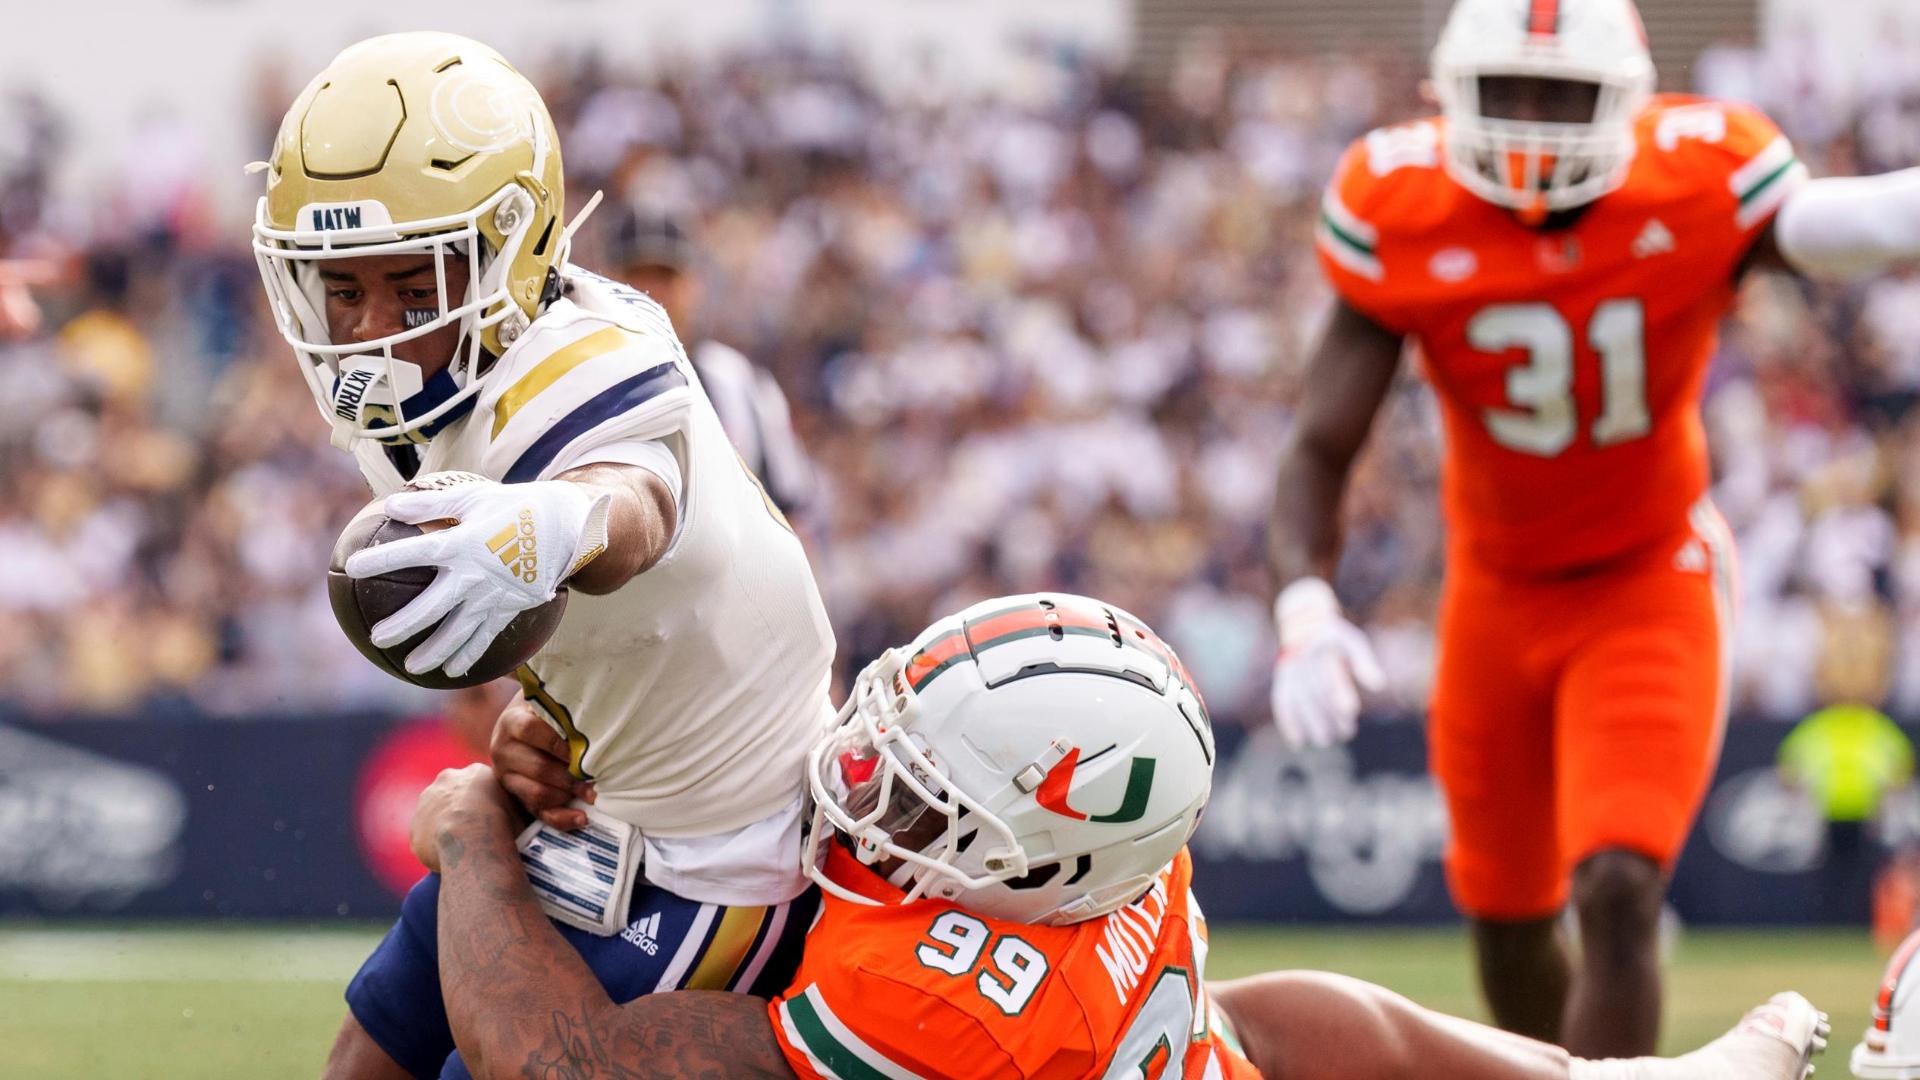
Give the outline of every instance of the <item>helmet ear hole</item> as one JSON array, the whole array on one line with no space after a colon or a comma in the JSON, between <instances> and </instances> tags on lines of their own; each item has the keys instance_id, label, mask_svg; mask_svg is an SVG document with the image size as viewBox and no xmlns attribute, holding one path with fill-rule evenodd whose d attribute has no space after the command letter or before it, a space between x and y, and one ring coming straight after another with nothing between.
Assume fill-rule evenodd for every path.
<instances>
[{"instance_id":1,"label":"helmet ear hole","mask_svg":"<svg viewBox=\"0 0 1920 1080\"><path fill-rule=\"evenodd\" d=\"M1004 883L1006 887L1012 890L1026 890L1039 888L1045 886L1058 876L1063 866L1062 862L1053 862L1030 868L1027 874L1007 879ZM1088 858L1083 854L1082 859Z\"/></svg>"},{"instance_id":2,"label":"helmet ear hole","mask_svg":"<svg viewBox=\"0 0 1920 1080\"><path fill-rule=\"evenodd\" d=\"M1092 867L1092 857L1090 853L1081 853L1077 859L1074 873L1062 884L1069 886L1077 883L1089 873Z\"/></svg>"}]
</instances>

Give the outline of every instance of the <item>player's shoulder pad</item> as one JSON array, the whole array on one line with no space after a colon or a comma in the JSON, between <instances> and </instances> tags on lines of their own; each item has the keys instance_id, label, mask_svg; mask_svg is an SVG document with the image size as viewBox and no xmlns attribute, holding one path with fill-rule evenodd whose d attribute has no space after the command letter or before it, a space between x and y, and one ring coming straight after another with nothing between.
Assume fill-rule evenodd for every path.
<instances>
[{"instance_id":1,"label":"player's shoulder pad","mask_svg":"<svg viewBox=\"0 0 1920 1080\"><path fill-rule=\"evenodd\" d=\"M937 991L852 961L804 973L771 1007L771 1018L801 1077L881 1076L909 1080L916 1078L951 1077L958 1080L1016 1075L1015 1061L974 1017Z\"/></svg>"},{"instance_id":2,"label":"player's shoulder pad","mask_svg":"<svg viewBox=\"0 0 1920 1080\"><path fill-rule=\"evenodd\" d=\"M1743 103L1689 95L1665 94L1656 96L1637 121L1638 153L1652 157L1660 172L1692 186L1700 185L1699 195L1731 204L1738 227L1744 230L1767 220L1793 190L1805 182L1808 174L1789 141L1774 122L1756 107Z\"/></svg>"},{"instance_id":3,"label":"player's shoulder pad","mask_svg":"<svg viewBox=\"0 0 1920 1080\"><path fill-rule=\"evenodd\" d=\"M662 313L657 325L622 313L592 310L565 298L543 312L499 359L479 400L473 421L486 426L485 470L511 483L539 479L564 458L562 452L630 438L657 438L679 428L692 393L686 358Z\"/></svg>"},{"instance_id":4,"label":"player's shoulder pad","mask_svg":"<svg viewBox=\"0 0 1920 1080\"><path fill-rule=\"evenodd\" d=\"M1432 208L1436 191L1444 190L1444 134L1439 118L1432 118L1375 129L1353 142L1343 154L1324 192L1316 232L1316 244L1329 259L1349 272L1376 283L1385 276L1377 253L1381 236L1406 226L1412 217Z\"/></svg>"}]
</instances>

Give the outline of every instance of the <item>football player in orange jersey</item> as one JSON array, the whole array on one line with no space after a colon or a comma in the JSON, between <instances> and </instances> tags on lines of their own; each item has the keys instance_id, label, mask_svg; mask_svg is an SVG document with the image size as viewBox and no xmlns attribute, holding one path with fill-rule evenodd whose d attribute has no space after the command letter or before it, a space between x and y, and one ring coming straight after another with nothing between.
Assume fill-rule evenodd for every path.
<instances>
[{"instance_id":1,"label":"football player in orange jersey","mask_svg":"<svg viewBox=\"0 0 1920 1080\"><path fill-rule=\"evenodd\" d=\"M1188 885L1192 869L1184 848L1209 794L1214 746L1204 706L1174 654L1136 618L1089 598L1052 594L991 600L941 622L863 671L837 723L813 749L806 771L816 806L804 864L826 894L795 980L770 1007L735 993L660 993L617 1006L540 913L515 853L516 810L484 766L442 774L415 815L415 849L443 874L439 927L444 995L463 1056L474 1075L869 1078L1216 1078L1220 1080L1800 1080L1825 1036L1825 1021L1801 996L1785 993L1753 1012L1730 1034L1683 1058L1587 1062L1545 1044L1428 1012L1382 989L1333 976L1285 972L1216 985L1205 981L1208 931Z\"/></svg>"},{"instance_id":2,"label":"football player in orange jersey","mask_svg":"<svg viewBox=\"0 0 1920 1080\"><path fill-rule=\"evenodd\" d=\"M1746 268L1763 263L1823 274L1857 273L1920 255L1920 170L1864 179L1809 181L1788 142L1765 117L1745 105L1652 93L1654 70L1632 0L1458 0L1433 55L1432 84L1442 116L1369 133L1346 153L1324 196L1316 249L1339 299L1308 373L1307 392L1279 467L1271 534L1280 642L1272 702L1280 731L1294 745L1323 746L1352 735L1361 687L1377 688L1380 667L1327 584L1339 552L1339 504L1348 473L1410 341L1440 401L1446 444L1441 496L1450 528L1429 733L1431 766L1446 794L1453 832L1446 860L1451 891L1472 926L1484 992L1500 1025L1594 1056L1650 1052L1661 1013L1656 931L1667 878L1713 770L1725 716L1733 551L1727 527L1706 498L1710 472L1699 406L1719 323ZM1584 948L1574 972L1556 927L1570 898Z\"/></svg>"}]
</instances>

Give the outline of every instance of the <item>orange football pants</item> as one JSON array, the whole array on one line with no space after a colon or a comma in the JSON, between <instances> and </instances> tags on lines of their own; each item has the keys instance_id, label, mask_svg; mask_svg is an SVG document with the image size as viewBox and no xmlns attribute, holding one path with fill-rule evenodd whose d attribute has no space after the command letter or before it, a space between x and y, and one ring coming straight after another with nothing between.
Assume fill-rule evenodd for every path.
<instances>
[{"instance_id":1,"label":"orange football pants","mask_svg":"<svg viewBox=\"0 0 1920 1080\"><path fill-rule=\"evenodd\" d=\"M1511 579L1462 558L1452 558L1441 604L1438 660L1429 731L1431 767L1444 792L1452 822L1445 867L1455 902L1468 915L1509 921L1549 916L1565 906L1572 868L1597 851L1619 847L1644 854L1671 870L1708 787L1722 743L1735 568L1732 538L1717 512L1703 500L1677 538L1593 572L1556 579Z\"/></svg>"}]
</instances>

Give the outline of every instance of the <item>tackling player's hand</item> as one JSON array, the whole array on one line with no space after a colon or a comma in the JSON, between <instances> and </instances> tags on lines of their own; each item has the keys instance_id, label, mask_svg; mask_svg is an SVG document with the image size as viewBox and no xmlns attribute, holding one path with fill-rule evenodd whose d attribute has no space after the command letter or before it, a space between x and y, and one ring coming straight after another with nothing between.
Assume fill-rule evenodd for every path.
<instances>
[{"instance_id":1,"label":"tackling player's hand","mask_svg":"<svg viewBox=\"0 0 1920 1080\"><path fill-rule=\"evenodd\" d=\"M436 623L440 625L405 658L406 670L417 675L442 667L450 677L466 673L516 614L552 599L563 580L606 548L609 499L568 481L503 484L463 474L434 474L413 481L422 488L388 496L383 509L390 519L416 524L441 520L455 520L453 526L363 549L347 558L344 569L351 578L373 577L408 567L436 567L435 580L410 603L372 628L371 642L384 649L403 642Z\"/></svg>"},{"instance_id":2,"label":"tackling player's hand","mask_svg":"<svg viewBox=\"0 0 1920 1080\"><path fill-rule=\"evenodd\" d=\"M1271 697L1274 718L1285 741L1294 748L1322 748L1350 740L1355 733L1360 705L1359 688L1378 692L1384 685L1384 675L1363 632L1344 617L1331 587L1322 579L1310 577L1296 580L1283 589L1274 606L1281 647L1275 666Z\"/></svg>"},{"instance_id":3,"label":"tackling player's hand","mask_svg":"<svg viewBox=\"0 0 1920 1080\"><path fill-rule=\"evenodd\" d=\"M575 798L591 803L597 795L591 783L576 780L568 769L569 751L564 737L542 718L523 695L517 695L496 721L489 749L494 771L500 785L531 813L553 827L571 830L587 825L586 813L569 805Z\"/></svg>"},{"instance_id":4,"label":"tackling player's hand","mask_svg":"<svg viewBox=\"0 0 1920 1080\"><path fill-rule=\"evenodd\" d=\"M431 872L441 871L440 838L462 817L501 825L510 837L517 830L516 811L486 764L476 763L461 768L442 770L430 786L423 791L417 803L410 825L410 845L413 853Z\"/></svg>"}]
</instances>

